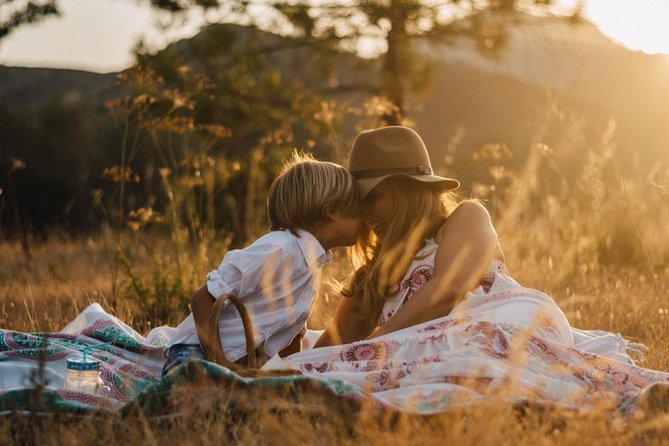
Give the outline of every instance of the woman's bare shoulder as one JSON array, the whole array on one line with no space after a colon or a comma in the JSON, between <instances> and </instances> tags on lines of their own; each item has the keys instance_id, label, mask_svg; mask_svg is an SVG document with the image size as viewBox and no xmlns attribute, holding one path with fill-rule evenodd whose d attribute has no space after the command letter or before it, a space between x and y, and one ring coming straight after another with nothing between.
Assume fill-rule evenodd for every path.
<instances>
[{"instance_id":1,"label":"woman's bare shoulder","mask_svg":"<svg viewBox=\"0 0 669 446\"><path fill-rule=\"evenodd\" d=\"M489 211L478 201L474 200L468 200L460 203L457 206L448 217L435 236L435 240L439 243L442 239L445 232L454 227L470 227L476 224L481 224L492 227Z\"/></svg>"},{"instance_id":2,"label":"woman's bare shoulder","mask_svg":"<svg viewBox=\"0 0 669 446\"><path fill-rule=\"evenodd\" d=\"M489 212L482 203L476 200L467 200L459 203L455 210L453 211L449 217L470 218L483 217L490 218Z\"/></svg>"}]
</instances>

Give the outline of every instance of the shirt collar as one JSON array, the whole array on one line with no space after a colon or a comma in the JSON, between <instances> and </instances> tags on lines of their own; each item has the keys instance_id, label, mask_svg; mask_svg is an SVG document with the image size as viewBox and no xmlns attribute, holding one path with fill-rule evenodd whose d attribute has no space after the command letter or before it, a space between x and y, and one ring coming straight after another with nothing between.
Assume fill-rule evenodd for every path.
<instances>
[{"instance_id":1,"label":"shirt collar","mask_svg":"<svg viewBox=\"0 0 669 446\"><path fill-rule=\"evenodd\" d=\"M306 263L310 266L316 263L320 266L327 264L333 257L331 250L325 251L324 249L318 240L308 231L301 229L297 229L297 235L296 239L299 247L305 259Z\"/></svg>"}]
</instances>

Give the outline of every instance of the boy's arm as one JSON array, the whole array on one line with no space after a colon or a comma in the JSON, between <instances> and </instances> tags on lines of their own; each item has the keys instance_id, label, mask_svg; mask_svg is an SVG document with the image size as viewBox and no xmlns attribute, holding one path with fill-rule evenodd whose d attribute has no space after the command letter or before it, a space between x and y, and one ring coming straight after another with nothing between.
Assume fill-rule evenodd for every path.
<instances>
[{"instance_id":1,"label":"boy's arm","mask_svg":"<svg viewBox=\"0 0 669 446\"><path fill-rule=\"evenodd\" d=\"M193 294L191 302L191 308L198 338L206 358L211 361L216 360L213 356L217 350L214 347L216 342L220 342L210 330L210 320L212 316L213 307L216 300L209 292L206 284Z\"/></svg>"}]
</instances>

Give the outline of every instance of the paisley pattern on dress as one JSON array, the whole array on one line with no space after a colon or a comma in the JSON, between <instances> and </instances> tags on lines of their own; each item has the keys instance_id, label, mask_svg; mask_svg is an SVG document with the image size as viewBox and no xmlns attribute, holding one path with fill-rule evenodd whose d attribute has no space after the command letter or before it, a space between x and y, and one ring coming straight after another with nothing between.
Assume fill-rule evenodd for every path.
<instances>
[{"instance_id":1,"label":"paisley pattern on dress","mask_svg":"<svg viewBox=\"0 0 669 446\"><path fill-rule=\"evenodd\" d=\"M410 289L411 291L415 291L419 289L433 277L433 267L429 264L421 263L413 268L406 278L401 282L401 288L407 290L405 289Z\"/></svg>"},{"instance_id":2,"label":"paisley pattern on dress","mask_svg":"<svg viewBox=\"0 0 669 446\"><path fill-rule=\"evenodd\" d=\"M397 350L398 342L380 342L362 341L351 344L345 349L341 351L340 356L341 360L346 362L361 361L371 361L373 360L382 361Z\"/></svg>"}]
</instances>

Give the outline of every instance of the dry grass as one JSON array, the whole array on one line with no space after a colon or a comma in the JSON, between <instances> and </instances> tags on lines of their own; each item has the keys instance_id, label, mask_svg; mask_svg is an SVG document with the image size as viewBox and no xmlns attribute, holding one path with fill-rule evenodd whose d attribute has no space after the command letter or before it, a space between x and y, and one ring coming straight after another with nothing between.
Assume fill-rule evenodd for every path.
<instances>
[{"instance_id":1,"label":"dry grass","mask_svg":"<svg viewBox=\"0 0 669 446\"><path fill-rule=\"evenodd\" d=\"M186 417L169 420L153 420L140 417L86 417L82 419L56 415L37 418L17 416L0 422L0 437L11 443L29 438L43 444L86 444L103 442L107 444L278 444L440 444L455 442L462 444L661 444L669 432L669 417L629 420L618 418L608 406L579 412L531 408L519 409L500 403L453 410L437 416L423 417L382 413L370 409L354 415L336 410L322 410L326 401L312 402L287 409L262 409L240 414L227 413L223 403L198 410ZM31 262L25 259L19 245L0 244L0 258L13 260L0 263L0 327L23 331L59 330L88 304L96 301L142 332L152 326L147 320L149 314L127 297L133 290L127 278L121 280L121 294L113 298L109 254L103 237L82 240L52 240L33 247ZM601 266L569 276L563 269L573 269L573 265L564 265L535 253L538 262L521 262L513 251L507 250L509 267L519 279L531 286L550 291L575 326L620 332L649 346L645 367L669 370L669 332L666 328L669 315L669 268L665 265L653 265L654 276L650 276L648 265L626 266ZM319 327L336 305L337 297L324 286L311 324ZM135 251L135 274L151 276L155 254L138 247ZM341 252L335 263L326 267L326 276L341 278L349 270ZM166 322L174 324L183 316L183 312ZM526 241L515 240L516 247Z\"/></svg>"},{"instance_id":2,"label":"dry grass","mask_svg":"<svg viewBox=\"0 0 669 446\"><path fill-rule=\"evenodd\" d=\"M261 409L245 412L227 412L224 405L213 405L208 408L191 412L189 416L169 419L148 419L142 416L120 417L111 415L103 417L78 417L56 414L42 417L16 416L4 419L0 424L0 438L9 444L13 443L53 445L68 444L145 444L149 445L182 444L214 445L218 444L271 445L331 444L335 445L364 444L389 446L411 444L432 445L453 444L500 445L533 445L574 444L620 445L669 444L669 417L643 418L625 420L614 413L609 406L580 411L544 410L537 408L519 408L493 402L465 409L459 408L434 416L423 416L389 413L367 410L351 415L323 408L305 408Z\"/></svg>"},{"instance_id":3,"label":"dry grass","mask_svg":"<svg viewBox=\"0 0 669 446\"><path fill-rule=\"evenodd\" d=\"M0 265L0 298L1 324L3 328L26 332L58 330L91 302L99 301L108 308L108 299L111 289L111 277L107 263L107 255L101 245L92 240L67 241L52 239L45 243L33 246L31 250L32 259L27 259L18 243L5 243L0 246L0 254L4 260Z\"/></svg>"},{"instance_id":4,"label":"dry grass","mask_svg":"<svg viewBox=\"0 0 669 446\"><path fill-rule=\"evenodd\" d=\"M645 367L669 371L669 204L666 190L651 187L643 176L608 182L597 170L604 158L591 155L570 184L539 192L535 178L543 164L534 154L525 175L507 189L504 199L488 202L506 254L509 270L522 284L551 293L575 327L617 332L649 346ZM305 397L299 406L230 412L223 403L195 410L190 416L168 420L145 419L140 415L122 418L117 416L76 418L56 414L38 418L18 416L0 421L0 443L33 442L43 444L250 444L424 444L515 444L669 444L669 416L622 420L609 405L581 411L516 408L500 403L451 410L438 416L424 417L383 413L369 409L354 414L334 408L322 409L331 402ZM185 316L190 293L200 285L207 271L217 265L227 248L227 240L213 240L195 245L165 243L165 236L140 232L122 240L127 263L118 262L113 237L104 234L90 239L52 239L32 247L32 260L27 260L18 244L0 243L0 327L20 331L58 331L91 302L97 302L142 333L159 323L176 324ZM310 324L321 328L338 303L336 294L324 285ZM326 278L342 279L350 270L342 254L324 270ZM258 396L265 402L272 396Z\"/></svg>"}]
</instances>

